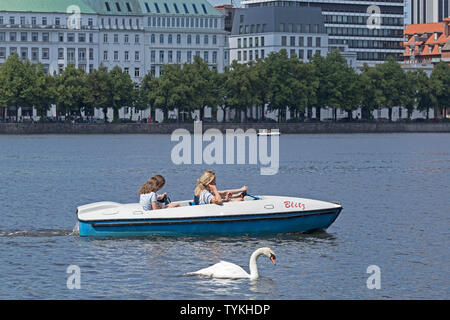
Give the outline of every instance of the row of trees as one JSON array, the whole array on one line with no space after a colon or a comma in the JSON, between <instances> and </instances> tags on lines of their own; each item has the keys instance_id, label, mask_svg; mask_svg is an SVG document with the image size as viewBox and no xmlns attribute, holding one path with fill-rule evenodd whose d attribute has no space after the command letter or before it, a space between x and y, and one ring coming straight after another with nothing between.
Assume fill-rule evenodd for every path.
<instances>
[{"instance_id":1,"label":"row of trees","mask_svg":"<svg viewBox=\"0 0 450 320\"><path fill-rule=\"evenodd\" d=\"M312 109L316 107L316 118L320 118L320 108L332 108L335 120L339 109L348 111L348 118L352 118L352 111L362 107L362 118L370 119L372 111L387 107L391 121L393 107L406 107L408 119L415 107L422 111L437 107L444 115L446 107L450 107L450 66L443 62L436 65L430 77L422 70L405 72L397 61L390 58L384 63L371 67L365 65L359 73L347 65L346 61L339 52L335 51L324 57L316 55L307 63L287 54L285 49L254 62L239 64L235 61L222 74L211 68L199 57L195 57L193 64L178 65L174 64L163 66L161 75L157 78L149 72L137 87L128 74L117 67L109 71L104 66L88 74L70 65L59 75L52 76L45 73L42 65L20 60L17 54L10 56L0 69L0 109L10 106L21 107L23 111L34 107L39 115L44 116L53 104L62 115L82 114L93 116L95 108L102 110L106 118L108 107L114 110L114 120L119 120L119 109L126 106L142 110L152 108L151 118L155 119L155 109L162 109L166 121L170 111L176 111L180 120L192 120L192 111L199 110L201 120L204 115L204 107L212 107L214 118L220 108L226 111L234 110L234 121L264 120L264 110L277 111L279 121L286 121L286 109L295 119L312 118Z\"/></svg>"}]
</instances>

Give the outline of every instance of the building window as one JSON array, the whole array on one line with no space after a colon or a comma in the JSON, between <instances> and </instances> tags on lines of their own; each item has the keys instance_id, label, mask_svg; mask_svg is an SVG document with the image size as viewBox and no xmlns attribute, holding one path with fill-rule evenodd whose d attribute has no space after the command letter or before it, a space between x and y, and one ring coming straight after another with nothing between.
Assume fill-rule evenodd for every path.
<instances>
[{"instance_id":1,"label":"building window","mask_svg":"<svg viewBox=\"0 0 450 320\"><path fill-rule=\"evenodd\" d=\"M135 61L140 61L140 51L135 51Z\"/></svg>"},{"instance_id":2,"label":"building window","mask_svg":"<svg viewBox=\"0 0 450 320\"><path fill-rule=\"evenodd\" d=\"M75 62L75 49L73 48L68 48L67 51L67 61L72 64Z\"/></svg>"},{"instance_id":3,"label":"building window","mask_svg":"<svg viewBox=\"0 0 450 320\"><path fill-rule=\"evenodd\" d=\"M70 42L75 42L75 34L73 33L68 33L67 37L67 41Z\"/></svg>"},{"instance_id":4,"label":"building window","mask_svg":"<svg viewBox=\"0 0 450 320\"><path fill-rule=\"evenodd\" d=\"M108 43L108 34L104 34L104 38L103 41L104 43Z\"/></svg>"},{"instance_id":5,"label":"building window","mask_svg":"<svg viewBox=\"0 0 450 320\"><path fill-rule=\"evenodd\" d=\"M204 44L207 45L209 41L209 39L208 35L205 35L204 38Z\"/></svg>"},{"instance_id":6,"label":"building window","mask_svg":"<svg viewBox=\"0 0 450 320\"><path fill-rule=\"evenodd\" d=\"M118 61L119 59L119 52L118 51L114 51L113 57L114 61Z\"/></svg>"},{"instance_id":7,"label":"building window","mask_svg":"<svg viewBox=\"0 0 450 320\"><path fill-rule=\"evenodd\" d=\"M49 48L43 48L42 51L42 58L43 60L47 60L50 59Z\"/></svg>"},{"instance_id":8,"label":"building window","mask_svg":"<svg viewBox=\"0 0 450 320\"><path fill-rule=\"evenodd\" d=\"M170 49L168 52L168 62L171 63L172 63L173 57L173 53Z\"/></svg>"},{"instance_id":9,"label":"building window","mask_svg":"<svg viewBox=\"0 0 450 320\"><path fill-rule=\"evenodd\" d=\"M295 46L295 38L296 37L292 36L290 38L290 46Z\"/></svg>"},{"instance_id":10,"label":"building window","mask_svg":"<svg viewBox=\"0 0 450 320\"><path fill-rule=\"evenodd\" d=\"M11 42L15 42L16 40L16 35L17 37L16 32L10 32L10 40Z\"/></svg>"},{"instance_id":11,"label":"building window","mask_svg":"<svg viewBox=\"0 0 450 320\"><path fill-rule=\"evenodd\" d=\"M310 47L312 47L312 43L313 39L312 37L308 37L307 42L308 40L308 42L307 46Z\"/></svg>"},{"instance_id":12,"label":"building window","mask_svg":"<svg viewBox=\"0 0 450 320\"><path fill-rule=\"evenodd\" d=\"M156 52L157 51L153 50L151 52L151 62L154 63L156 59L155 56L156 58Z\"/></svg>"},{"instance_id":13,"label":"building window","mask_svg":"<svg viewBox=\"0 0 450 320\"><path fill-rule=\"evenodd\" d=\"M177 44L181 44L181 36L179 33L177 36Z\"/></svg>"},{"instance_id":14,"label":"building window","mask_svg":"<svg viewBox=\"0 0 450 320\"><path fill-rule=\"evenodd\" d=\"M78 42L83 43L86 41L86 34L84 33L79 33L78 36Z\"/></svg>"},{"instance_id":15,"label":"building window","mask_svg":"<svg viewBox=\"0 0 450 320\"><path fill-rule=\"evenodd\" d=\"M124 59L125 61L129 61L129 51L125 51L124 54Z\"/></svg>"},{"instance_id":16,"label":"building window","mask_svg":"<svg viewBox=\"0 0 450 320\"><path fill-rule=\"evenodd\" d=\"M316 39L316 47L321 47L321 39L322 38L318 37Z\"/></svg>"},{"instance_id":17,"label":"building window","mask_svg":"<svg viewBox=\"0 0 450 320\"><path fill-rule=\"evenodd\" d=\"M299 55L299 58L303 60L304 58L304 51L305 50L301 49L299 51L298 57Z\"/></svg>"},{"instance_id":18,"label":"building window","mask_svg":"<svg viewBox=\"0 0 450 320\"><path fill-rule=\"evenodd\" d=\"M78 57L79 61L86 61L86 49L82 48L84 49L78 49Z\"/></svg>"},{"instance_id":19,"label":"building window","mask_svg":"<svg viewBox=\"0 0 450 320\"><path fill-rule=\"evenodd\" d=\"M192 42L192 37L193 36L189 35L187 37L187 44L191 44Z\"/></svg>"},{"instance_id":20,"label":"building window","mask_svg":"<svg viewBox=\"0 0 450 320\"><path fill-rule=\"evenodd\" d=\"M58 58L59 60L63 60L64 58L64 48L58 48Z\"/></svg>"},{"instance_id":21,"label":"building window","mask_svg":"<svg viewBox=\"0 0 450 320\"><path fill-rule=\"evenodd\" d=\"M169 34L168 37L168 44L172 44L172 34Z\"/></svg>"},{"instance_id":22,"label":"building window","mask_svg":"<svg viewBox=\"0 0 450 320\"><path fill-rule=\"evenodd\" d=\"M91 48L89 50L89 60L94 60L94 50L95 49Z\"/></svg>"},{"instance_id":23,"label":"building window","mask_svg":"<svg viewBox=\"0 0 450 320\"><path fill-rule=\"evenodd\" d=\"M6 57L6 48L4 47L0 47L0 59L5 59Z\"/></svg>"},{"instance_id":24,"label":"building window","mask_svg":"<svg viewBox=\"0 0 450 320\"><path fill-rule=\"evenodd\" d=\"M264 37L261 37L261 46L265 46L264 41Z\"/></svg>"},{"instance_id":25,"label":"building window","mask_svg":"<svg viewBox=\"0 0 450 320\"><path fill-rule=\"evenodd\" d=\"M155 42L155 34L151 34L151 43L154 44Z\"/></svg>"},{"instance_id":26,"label":"building window","mask_svg":"<svg viewBox=\"0 0 450 320\"><path fill-rule=\"evenodd\" d=\"M192 62L192 51L187 51L187 62L190 63Z\"/></svg>"},{"instance_id":27,"label":"building window","mask_svg":"<svg viewBox=\"0 0 450 320\"><path fill-rule=\"evenodd\" d=\"M31 60L33 61L37 61L39 57L39 48L32 48L31 51Z\"/></svg>"},{"instance_id":28,"label":"building window","mask_svg":"<svg viewBox=\"0 0 450 320\"><path fill-rule=\"evenodd\" d=\"M103 60L107 61L108 59L108 51L104 51L103 56Z\"/></svg>"},{"instance_id":29,"label":"building window","mask_svg":"<svg viewBox=\"0 0 450 320\"><path fill-rule=\"evenodd\" d=\"M137 45L140 41L140 36L139 35L135 35L135 42Z\"/></svg>"},{"instance_id":30,"label":"building window","mask_svg":"<svg viewBox=\"0 0 450 320\"><path fill-rule=\"evenodd\" d=\"M181 63L181 51L177 51L176 56L176 61L177 63Z\"/></svg>"},{"instance_id":31,"label":"building window","mask_svg":"<svg viewBox=\"0 0 450 320\"><path fill-rule=\"evenodd\" d=\"M24 42L28 41L28 33L26 32L21 32L21 41Z\"/></svg>"},{"instance_id":32,"label":"building window","mask_svg":"<svg viewBox=\"0 0 450 320\"><path fill-rule=\"evenodd\" d=\"M45 42L49 42L49 33L43 33L42 36L42 41Z\"/></svg>"},{"instance_id":33,"label":"building window","mask_svg":"<svg viewBox=\"0 0 450 320\"><path fill-rule=\"evenodd\" d=\"M59 36L59 42L64 42L64 34L63 33L59 33L58 38Z\"/></svg>"},{"instance_id":34,"label":"building window","mask_svg":"<svg viewBox=\"0 0 450 320\"><path fill-rule=\"evenodd\" d=\"M114 34L113 39L113 40L115 44L119 43L119 35L118 34Z\"/></svg>"},{"instance_id":35,"label":"building window","mask_svg":"<svg viewBox=\"0 0 450 320\"><path fill-rule=\"evenodd\" d=\"M238 51L237 54L237 60L239 61L243 60L242 59L241 51Z\"/></svg>"},{"instance_id":36,"label":"building window","mask_svg":"<svg viewBox=\"0 0 450 320\"><path fill-rule=\"evenodd\" d=\"M304 37L302 36L301 35L298 39L298 45L299 47L303 47L304 45Z\"/></svg>"},{"instance_id":37,"label":"building window","mask_svg":"<svg viewBox=\"0 0 450 320\"><path fill-rule=\"evenodd\" d=\"M160 34L160 42L159 40L160 44L162 44L164 43L164 35L162 34Z\"/></svg>"},{"instance_id":38,"label":"building window","mask_svg":"<svg viewBox=\"0 0 450 320\"><path fill-rule=\"evenodd\" d=\"M206 62L210 61L209 60L209 52L208 51L204 51L204 55L203 60Z\"/></svg>"},{"instance_id":39,"label":"building window","mask_svg":"<svg viewBox=\"0 0 450 320\"><path fill-rule=\"evenodd\" d=\"M286 36L282 36L281 39L281 44L282 46L286 46L287 45L287 41Z\"/></svg>"},{"instance_id":40,"label":"building window","mask_svg":"<svg viewBox=\"0 0 450 320\"><path fill-rule=\"evenodd\" d=\"M164 63L164 51L162 50L160 50L159 55L159 61L160 63Z\"/></svg>"}]
</instances>

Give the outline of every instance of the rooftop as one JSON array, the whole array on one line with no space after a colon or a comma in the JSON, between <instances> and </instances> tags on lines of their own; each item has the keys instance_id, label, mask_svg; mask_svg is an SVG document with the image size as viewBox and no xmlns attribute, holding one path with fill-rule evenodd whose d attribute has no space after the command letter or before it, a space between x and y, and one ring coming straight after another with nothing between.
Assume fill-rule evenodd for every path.
<instances>
[{"instance_id":1,"label":"rooftop","mask_svg":"<svg viewBox=\"0 0 450 320\"><path fill-rule=\"evenodd\" d=\"M114 15L152 15L156 14L173 15L206 16L213 16L222 17L221 13L205 0L0 0L0 12L4 11L9 12L31 12L54 13L67 13L70 6L78 6L80 9L80 13L89 14Z\"/></svg>"},{"instance_id":2,"label":"rooftop","mask_svg":"<svg viewBox=\"0 0 450 320\"><path fill-rule=\"evenodd\" d=\"M96 12L88 5L84 1L80 0L0 0L0 11L19 12L35 12L58 13L67 13L69 8L72 6L78 6L82 12L79 13L90 14L95 14ZM73 11L69 11L70 14Z\"/></svg>"}]
</instances>

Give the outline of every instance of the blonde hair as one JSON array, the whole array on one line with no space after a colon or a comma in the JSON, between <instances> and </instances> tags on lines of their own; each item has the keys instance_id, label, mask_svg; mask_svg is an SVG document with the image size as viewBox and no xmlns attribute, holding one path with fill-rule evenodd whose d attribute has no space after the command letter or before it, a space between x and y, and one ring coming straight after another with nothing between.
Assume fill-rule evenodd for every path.
<instances>
[{"instance_id":1,"label":"blonde hair","mask_svg":"<svg viewBox=\"0 0 450 320\"><path fill-rule=\"evenodd\" d=\"M155 177L151 177L141 188L138 192L138 194L147 194L152 192L156 192L158 189L158 181Z\"/></svg>"},{"instance_id":2,"label":"blonde hair","mask_svg":"<svg viewBox=\"0 0 450 320\"><path fill-rule=\"evenodd\" d=\"M200 178L197 181L197 185L194 191L195 196L199 196L202 191L215 179L215 174L213 171L207 170L205 171L204 171Z\"/></svg>"}]
</instances>

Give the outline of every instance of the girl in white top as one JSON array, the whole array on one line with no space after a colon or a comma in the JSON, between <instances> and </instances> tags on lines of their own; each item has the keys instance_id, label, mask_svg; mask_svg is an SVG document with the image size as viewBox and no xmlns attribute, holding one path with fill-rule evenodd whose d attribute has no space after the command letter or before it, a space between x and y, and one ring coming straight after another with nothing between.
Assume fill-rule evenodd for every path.
<instances>
[{"instance_id":1,"label":"girl in white top","mask_svg":"<svg viewBox=\"0 0 450 320\"><path fill-rule=\"evenodd\" d=\"M140 204L145 211L152 210L156 210L160 209L177 207L180 205L177 203L172 203L165 205L164 202L160 202L167 196L166 192L158 196L156 192L161 189L165 185L165 181L163 177L158 175L149 179L141 188L138 193L140 194Z\"/></svg>"},{"instance_id":2,"label":"girl in white top","mask_svg":"<svg viewBox=\"0 0 450 320\"><path fill-rule=\"evenodd\" d=\"M242 201L245 193L249 188L246 185L239 189L234 189L228 190L218 191L216 184L215 172L209 170L205 170L202 175L197 181L197 185L194 192L194 200L195 204L221 204L225 201L238 201Z\"/></svg>"}]
</instances>

